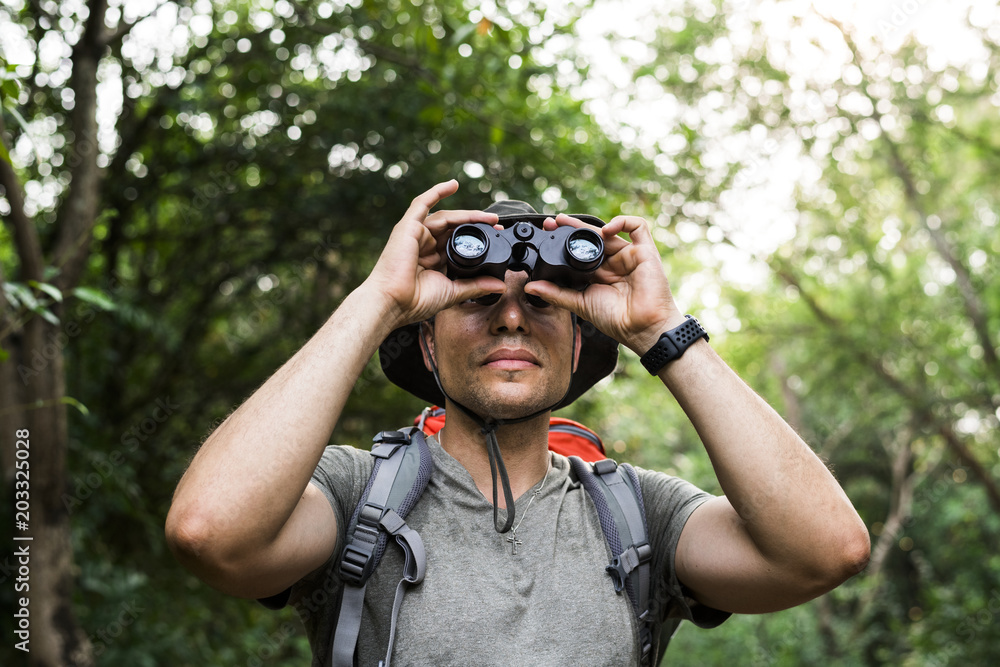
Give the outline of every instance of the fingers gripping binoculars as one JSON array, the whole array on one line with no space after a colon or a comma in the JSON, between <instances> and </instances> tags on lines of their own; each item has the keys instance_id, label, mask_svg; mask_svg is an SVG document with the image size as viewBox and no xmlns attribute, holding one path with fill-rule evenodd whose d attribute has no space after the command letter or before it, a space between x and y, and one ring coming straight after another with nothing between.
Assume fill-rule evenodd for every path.
<instances>
[{"instance_id":1,"label":"fingers gripping binoculars","mask_svg":"<svg viewBox=\"0 0 1000 667\"><path fill-rule=\"evenodd\" d=\"M453 279L487 275L504 280L506 270L527 272L530 280L546 280L563 287L582 290L588 285L591 275L604 260L604 246L602 236L592 229L563 226L549 232L527 221L517 222L502 231L484 223L468 223L457 227L448 241L446 252L449 277Z\"/></svg>"}]
</instances>

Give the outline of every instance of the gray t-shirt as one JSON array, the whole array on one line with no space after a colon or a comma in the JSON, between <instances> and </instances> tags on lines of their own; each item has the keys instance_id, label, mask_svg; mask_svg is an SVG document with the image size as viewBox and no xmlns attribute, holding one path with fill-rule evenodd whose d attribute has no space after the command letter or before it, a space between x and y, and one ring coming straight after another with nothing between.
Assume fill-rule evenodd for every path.
<instances>
[{"instance_id":1,"label":"gray t-shirt","mask_svg":"<svg viewBox=\"0 0 1000 667\"><path fill-rule=\"evenodd\" d=\"M408 589L401 607L392 659L392 665L626 665L638 663L636 623L628 596L616 594L605 570L610 555L594 505L583 487L571 479L568 459L553 452L552 466L540 493L528 509L530 490L515 502L520 544L514 556L509 542L494 530L492 504L477 488L469 472L431 437L427 439L436 465L426 490L406 520L421 536L428 554L425 581ZM293 586L290 599L303 621L314 653L313 667L327 665L341 582L337 567L347 525L372 471L371 453L351 447L331 446L325 452L311 480L328 497L338 521L338 546L328 562ZM660 572L653 596L653 612L658 622L687 618L704 627L715 627L729 616L684 598L672 565L679 535L692 510L711 497L685 481L661 473L638 470L654 555L653 572ZM402 550L392 542L368 584L358 648L358 665L375 665L385 656L393 598L403 567Z\"/></svg>"}]
</instances>

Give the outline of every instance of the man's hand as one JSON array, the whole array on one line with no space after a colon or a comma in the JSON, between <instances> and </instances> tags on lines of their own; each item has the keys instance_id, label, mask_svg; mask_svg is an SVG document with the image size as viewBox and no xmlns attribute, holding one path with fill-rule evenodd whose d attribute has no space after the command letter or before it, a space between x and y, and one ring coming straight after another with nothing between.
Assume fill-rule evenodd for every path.
<instances>
[{"instance_id":1,"label":"man's hand","mask_svg":"<svg viewBox=\"0 0 1000 667\"><path fill-rule=\"evenodd\" d=\"M684 317L675 304L655 243L645 220L634 216L618 216L600 230L605 246L605 261L595 273L592 283L582 292L560 287L546 281L530 281L525 286L525 292L540 297L557 306L570 310L593 324L600 330L641 355L655 344L660 334L683 323ZM545 222L546 230L564 225L591 227L580 221L564 214ZM618 236L622 231L629 236L630 242Z\"/></svg>"},{"instance_id":2,"label":"man's hand","mask_svg":"<svg viewBox=\"0 0 1000 667\"><path fill-rule=\"evenodd\" d=\"M460 224L473 222L496 224L499 218L494 214L471 210L443 210L430 213L431 209L443 199L457 191L458 181L453 180L437 185L415 198L401 220L394 228L380 258L364 285L389 298L390 316L395 323L393 328L432 317L438 312L468 299L491 293L503 293L506 288L502 281L488 276L452 281L444 275L446 245L450 232Z\"/></svg>"}]
</instances>

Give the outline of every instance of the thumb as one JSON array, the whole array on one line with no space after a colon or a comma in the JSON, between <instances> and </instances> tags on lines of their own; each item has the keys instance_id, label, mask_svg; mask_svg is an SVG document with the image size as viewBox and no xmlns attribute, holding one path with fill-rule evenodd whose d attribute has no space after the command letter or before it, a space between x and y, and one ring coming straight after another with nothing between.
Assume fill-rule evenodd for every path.
<instances>
[{"instance_id":1,"label":"thumb","mask_svg":"<svg viewBox=\"0 0 1000 667\"><path fill-rule=\"evenodd\" d=\"M495 293L501 294L505 293L507 288L504 282L494 277L488 276L479 276L474 278L454 280L453 283L455 289L454 296L455 303L459 303L463 301Z\"/></svg>"},{"instance_id":2,"label":"thumb","mask_svg":"<svg viewBox=\"0 0 1000 667\"><path fill-rule=\"evenodd\" d=\"M538 297L553 305L570 311L580 315L584 305L584 298L582 293L572 289L561 287L549 281L528 281L523 288L525 293Z\"/></svg>"}]
</instances>

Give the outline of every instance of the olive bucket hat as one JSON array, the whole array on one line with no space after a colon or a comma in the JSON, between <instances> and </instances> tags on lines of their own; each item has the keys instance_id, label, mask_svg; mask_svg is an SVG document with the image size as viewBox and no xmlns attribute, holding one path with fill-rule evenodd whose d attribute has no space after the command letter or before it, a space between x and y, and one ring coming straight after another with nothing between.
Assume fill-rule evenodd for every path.
<instances>
[{"instance_id":1,"label":"olive bucket hat","mask_svg":"<svg viewBox=\"0 0 1000 667\"><path fill-rule=\"evenodd\" d=\"M380 364L387 378L398 386L428 403L444 406L445 396L432 373L424 364L420 346L420 323L412 323L394 330L379 347ZM581 349L579 362L566 395L551 409L557 409L567 406L614 370L618 356L618 342L599 331L594 325L579 318L575 318L581 329ZM515 200L506 200L492 204L483 211L498 214L500 224L507 228L519 222L528 222L540 228L544 220L554 216L538 213L527 203ZM570 214L575 218L596 227L603 227L605 222L595 216Z\"/></svg>"}]
</instances>

